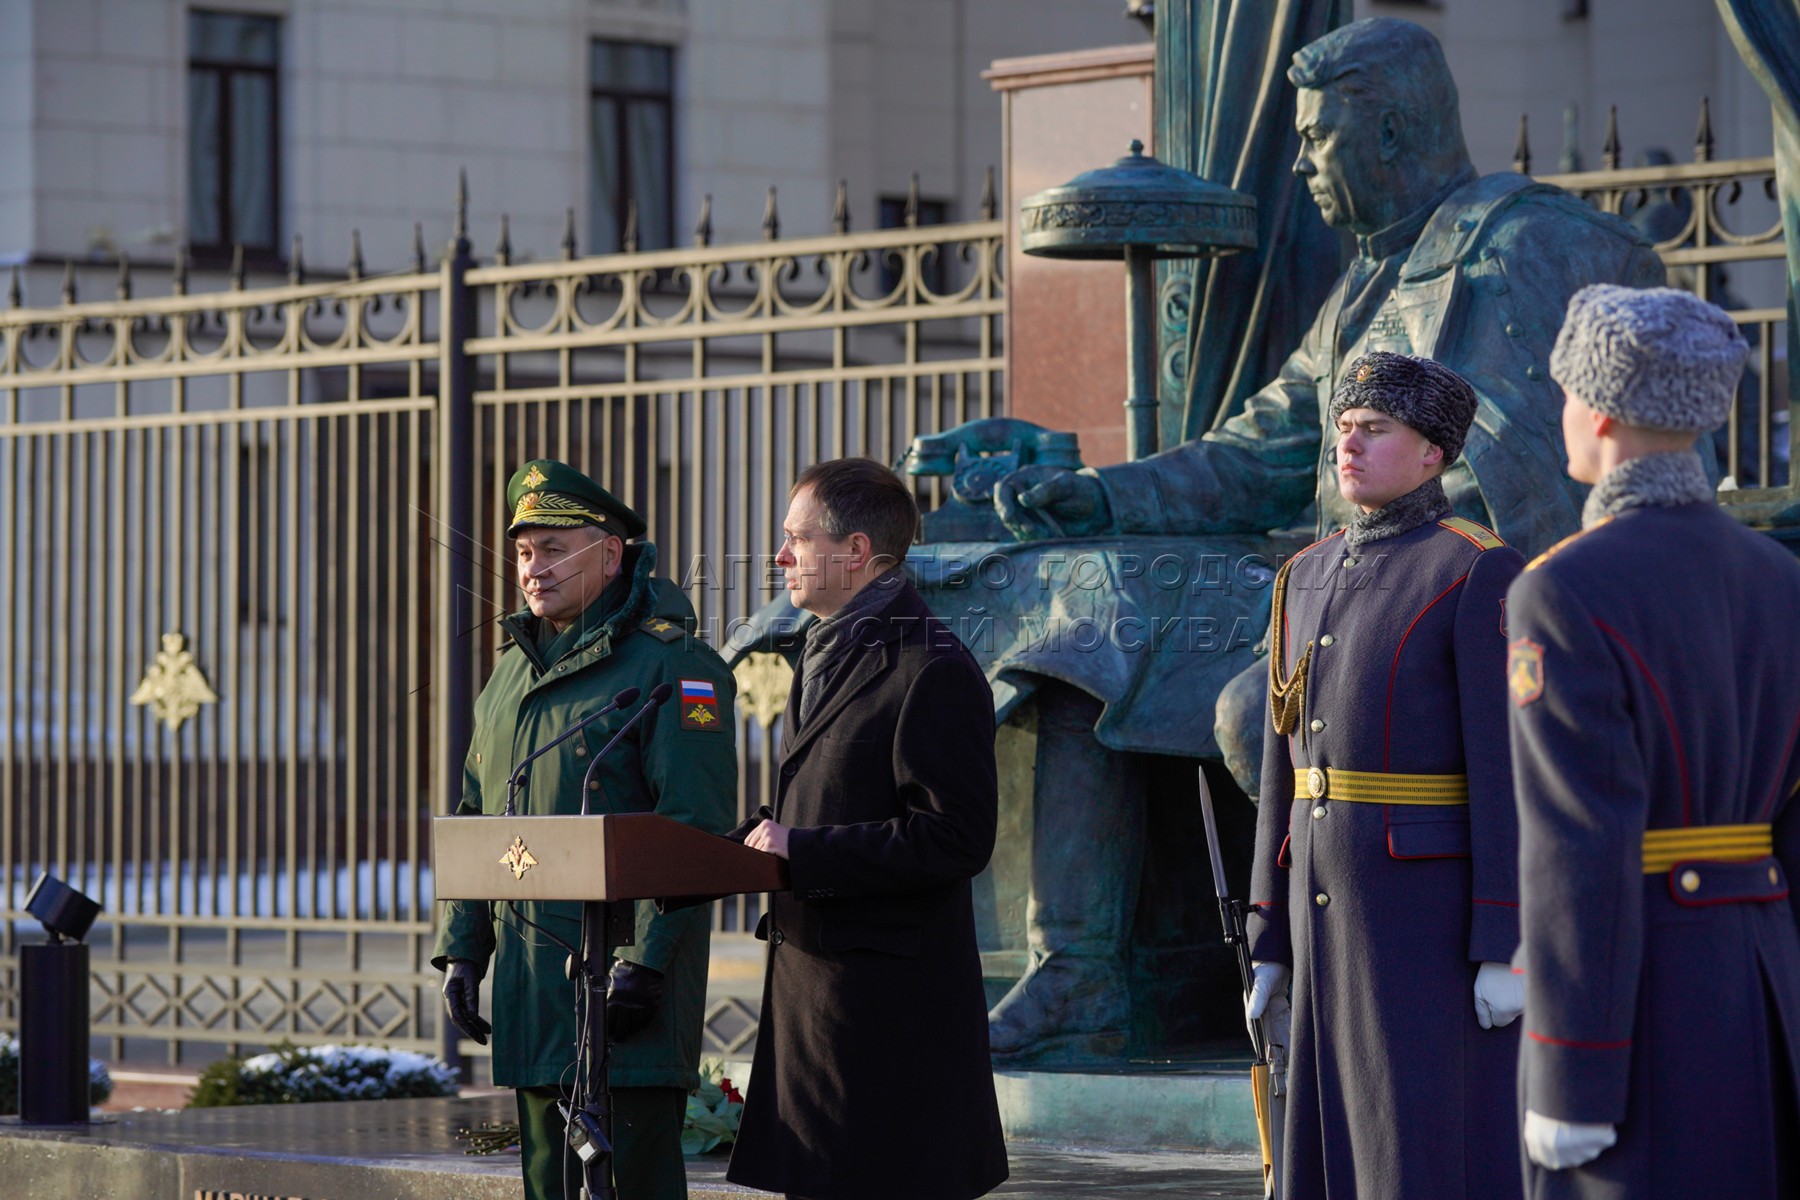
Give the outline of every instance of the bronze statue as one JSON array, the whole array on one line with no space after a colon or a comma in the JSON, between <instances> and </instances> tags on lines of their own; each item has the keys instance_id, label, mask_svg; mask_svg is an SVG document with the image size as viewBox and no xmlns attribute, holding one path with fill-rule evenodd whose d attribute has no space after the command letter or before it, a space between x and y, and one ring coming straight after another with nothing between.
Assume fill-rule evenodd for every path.
<instances>
[{"instance_id":1,"label":"bronze statue","mask_svg":"<svg viewBox=\"0 0 1800 1200\"><path fill-rule=\"evenodd\" d=\"M1349 362L1370 349L1422 355L1444 362L1475 386L1480 405L1462 457L1443 480L1456 513L1491 527L1529 557L1577 528L1582 496L1562 471L1557 395L1546 362L1570 295L1590 282L1660 285L1664 268L1644 237L1564 192L1510 172L1477 176L1464 145L1454 84L1437 40L1412 22L1374 18L1344 26L1299 50L1287 75L1298 88L1299 155L1294 164L1327 222L1355 235L1356 253L1282 371L1235 416L1194 440L1138 462L1084 471L1029 465L1000 480L993 499L1001 519L1026 545L1010 551L1017 579L1047 586L974 589L952 571L927 596L942 616L978 614L999 630L997 647L977 645L1005 713L1016 699L1035 690L1039 731L1027 973L990 1014L993 1052L1014 1062L1115 1054L1123 1048L1130 1009L1123 949L1130 934L1144 849L1137 753L1199 756L1212 752L1215 697L1232 674L1217 711L1217 746L1254 796L1265 670L1251 658L1272 564L1256 558L1265 531L1297 524L1322 537L1350 520L1329 469L1334 442L1321 429L1320 408ZM1088 652L1024 653L1042 622L1067 618L1074 577L1034 570L1046 560L1091 556L1108 584L1086 601L1101 628L1116 630L1121 619L1185 617L1215 639L1205 659L1102 638ZM1143 565L1172 556L1204 584L1156 590Z\"/></svg>"}]
</instances>

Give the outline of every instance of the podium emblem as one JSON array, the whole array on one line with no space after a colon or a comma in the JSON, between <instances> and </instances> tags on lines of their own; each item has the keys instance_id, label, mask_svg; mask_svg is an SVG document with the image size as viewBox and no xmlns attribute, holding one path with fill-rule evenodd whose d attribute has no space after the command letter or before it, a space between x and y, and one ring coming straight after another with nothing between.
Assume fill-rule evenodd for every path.
<instances>
[{"instance_id":1,"label":"podium emblem","mask_svg":"<svg viewBox=\"0 0 1800 1200\"><path fill-rule=\"evenodd\" d=\"M506 854L497 862L513 871L515 880L520 880L529 869L540 864L526 847L521 837L516 837Z\"/></svg>"}]
</instances>

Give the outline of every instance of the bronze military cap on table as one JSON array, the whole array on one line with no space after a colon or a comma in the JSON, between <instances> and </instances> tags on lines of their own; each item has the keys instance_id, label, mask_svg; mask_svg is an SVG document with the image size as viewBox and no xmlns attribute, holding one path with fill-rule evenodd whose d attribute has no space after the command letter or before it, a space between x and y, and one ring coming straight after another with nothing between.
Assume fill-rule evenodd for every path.
<instances>
[{"instance_id":1,"label":"bronze military cap on table","mask_svg":"<svg viewBox=\"0 0 1800 1200\"><path fill-rule=\"evenodd\" d=\"M526 462L510 478L506 497L511 516L506 535L515 538L521 529L533 527L568 527L590 525L627 540L644 534L648 525L640 516L583 473L560 461L540 459Z\"/></svg>"}]
</instances>

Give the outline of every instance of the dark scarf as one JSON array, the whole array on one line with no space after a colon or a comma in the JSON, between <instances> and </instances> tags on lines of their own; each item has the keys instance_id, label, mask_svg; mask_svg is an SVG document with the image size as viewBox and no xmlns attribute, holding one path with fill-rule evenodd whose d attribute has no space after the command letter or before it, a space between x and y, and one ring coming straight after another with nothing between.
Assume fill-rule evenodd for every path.
<instances>
[{"instance_id":1,"label":"dark scarf","mask_svg":"<svg viewBox=\"0 0 1800 1200\"><path fill-rule=\"evenodd\" d=\"M1435 476L1412 491L1371 512L1360 513L1345 529L1346 550L1353 555L1358 554L1365 544L1399 536L1427 524L1439 521L1451 515L1453 511L1443 487L1440 476Z\"/></svg>"},{"instance_id":2,"label":"dark scarf","mask_svg":"<svg viewBox=\"0 0 1800 1200\"><path fill-rule=\"evenodd\" d=\"M904 581L904 573L897 567L877 577L859 591L840 609L829 617L815 622L808 628L800 676L801 693L798 708L799 726L805 728L830 689L829 685L859 640L856 635L858 623L883 611L895 598L897 589Z\"/></svg>"},{"instance_id":3,"label":"dark scarf","mask_svg":"<svg viewBox=\"0 0 1800 1200\"><path fill-rule=\"evenodd\" d=\"M1606 474L1594 487L1584 505L1581 525L1588 528L1607 518L1636 507L1670 507L1715 500L1715 493L1697 454L1692 449L1647 455L1625 461Z\"/></svg>"}]
</instances>

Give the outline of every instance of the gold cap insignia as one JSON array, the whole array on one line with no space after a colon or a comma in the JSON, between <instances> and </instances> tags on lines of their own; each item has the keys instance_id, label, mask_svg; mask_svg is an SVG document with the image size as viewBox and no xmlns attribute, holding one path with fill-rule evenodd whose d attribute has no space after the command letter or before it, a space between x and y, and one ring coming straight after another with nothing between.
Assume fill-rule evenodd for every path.
<instances>
[{"instance_id":1,"label":"gold cap insignia","mask_svg":"<svg viewBox=\"0 0 1800 1200\"><path fill-rule=\"evenodd\" d=\"M506 854L498 862L511 870L516 880L520 880L528 869L540 864L523 844L522 837L516 837Z\"/></svg>"},{"instance_id":2,"label":"gold cap insignia","mask_svg":"<svg viewBox=\"0 0 1800 1200\"><path fill-rule=\"evenodd\" d=\"M1369 363L1365 363L1357 370L1355 378L1357 382L1366 382L1372 373L1373 365Z\"/></svg>"},{"instance_id":3,"label":"gold cap insignia","mask_svg":"<svg viewBox=\"0 0 1800 1200\"><path fill-rule=\"evenodd\" d=\"M548 479L534 463L529 468L522 481L525 487L535 489L543 484Z\"/></svg>"}]
</instances>

